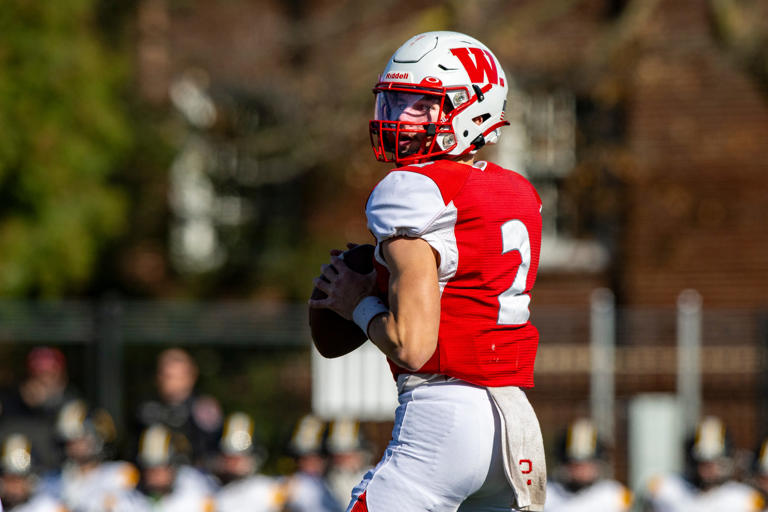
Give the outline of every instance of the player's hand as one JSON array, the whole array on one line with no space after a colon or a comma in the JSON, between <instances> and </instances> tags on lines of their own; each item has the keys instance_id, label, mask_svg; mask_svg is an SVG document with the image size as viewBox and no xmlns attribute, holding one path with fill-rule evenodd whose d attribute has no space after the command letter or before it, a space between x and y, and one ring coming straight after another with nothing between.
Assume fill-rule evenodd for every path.
<instances>
[{"instance_id":1,"label":"player's hand","mask_svg":"<svg viewBox=\"0 0 768 512\"><path fill-rule=\"evenodd\" d=\"M310 307L331 309L347 320L351 320L353 311L359 302L365 297L374 294L376 279L376 270L366 274L360 274L350 269L340 257L342 251L335 249L331 251L331 262L321 266L322 274L313 280L314 285L328 296L323 299L310 299L309 303ZM348 247L356 245L348 244Z\"/></svg>"}]
</instances>

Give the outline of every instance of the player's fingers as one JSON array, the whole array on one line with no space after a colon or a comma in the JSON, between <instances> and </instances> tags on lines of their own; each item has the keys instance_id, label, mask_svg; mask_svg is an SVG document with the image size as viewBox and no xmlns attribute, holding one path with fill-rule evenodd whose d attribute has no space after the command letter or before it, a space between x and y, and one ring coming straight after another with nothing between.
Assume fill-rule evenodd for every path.
<instances>
[{"instance_id":1,"label":"player's fingers","mask_svg":"<svg viewBox=\"0 0 768 512\"><path fill-rule=\"evenodd\" d=\"M352 249L358 246L360 244L354 243L347 243L346 245L348 249Z\"/></svg>"},{"instance_id":2,"label":"player's fingers","mask_svg":"<svg viewBox=\"0 0 768 512\"><path fill-rule=\"evenodd\" d=\"M313 281L314 286L328 295L331 287L329 282L325 279L321 277L316 277Z\"/></svg>"},{"instance_id":3,"label":"player's fingers","mask_svg":"<svg viewBox=\"0 0 768 512\"><path fill-rule=\"evenodd\" d=\"M308 304L309 307L318 309L323 308L328 308L329 306L327 297L326 299L309 299Z\"/></svg>"},{"instance_id":4,"label":"player's fingers","mask_svg":"<svg viewBox=\"0 0 768 512\"><path fill-rule=\"evenodd\" d=\"M331 266L335 267L334 269L340 274L348 269L346 264L343 259L338 256L331 256Z\"/></svg>"},{"instance_id":5,"label":"player's fingers","mask_svg":"<svg viewBox=\"0 0 768 512\"><path fill-rule=\"evenodd\" d=\"M330 251L330 255L333 256L337 256L341 254L342 254L343 251L339 249L333 249Z\"/></svg>"},{"instance_id":6,"label":"player's fingers","mask_svg":"<svg viewBox=\"0 0 768 512\"><path fill-rule=\"evenodd\" d=\"M339 273L336 268L332 265L328 264L324 264L321 268L322 275L329 281L332 281L338 278Z\"/></svg>"}]
</instances>

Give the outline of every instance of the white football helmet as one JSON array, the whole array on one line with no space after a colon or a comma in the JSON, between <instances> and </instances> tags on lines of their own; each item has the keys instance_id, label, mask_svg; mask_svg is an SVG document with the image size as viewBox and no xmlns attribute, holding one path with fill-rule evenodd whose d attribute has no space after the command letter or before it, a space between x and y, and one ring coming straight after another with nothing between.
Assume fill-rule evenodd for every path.
<instances>
[{"instance_id":1,"label":"white football helmet","mask_svg":"<svg viewBox=\"0 0 768 512\"><path fill-rule=\"evenodd\" d=\"M177 454L174 445L171 432L166 426L159 424L154 424L147 428L143 431L140 438L137 459L139 463L142 467L147 468L162 466L171 466L178 462Z\"/></svg>"},{"instance_id":2,"label":"white football helmet","mask_svg":"<svg viewBox=\"0 0 768 512\"><path fill-rule=\"evenodd\" d=\"M398 49L390 59L375 88L376 102L374 119L370 123L370 133L375 155L378 160L403 164L425 161L438 157L472 155L483 145L498 141L500 128L509 123L504 120L508 83L502 67L492 52L481 42L464 34L446 31L435 31L414 36Z\"/></svg>"}]
</instances>

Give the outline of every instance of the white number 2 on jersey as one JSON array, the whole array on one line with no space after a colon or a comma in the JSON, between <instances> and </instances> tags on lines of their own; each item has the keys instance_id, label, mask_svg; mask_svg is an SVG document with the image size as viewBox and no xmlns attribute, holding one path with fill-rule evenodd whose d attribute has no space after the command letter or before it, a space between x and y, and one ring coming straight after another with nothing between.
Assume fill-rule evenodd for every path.
<instances>
[{"instance_id":1,"label":"white number 2 on jersey","mask_svg":"<svg viewBox=\"0 0 768 512\"><path fill-rule=\"evenodd\" d=\"M529 308L530 296L524 293L531 261L531 250L528 230L521 220L511 220L501 225L502 239L502 255L515 250L520 252L521 261L512 284L509 288L498 296L500 306L497 324L502 325L520 325L526 323L530 315Z\"/></svg>"}]
</instances>

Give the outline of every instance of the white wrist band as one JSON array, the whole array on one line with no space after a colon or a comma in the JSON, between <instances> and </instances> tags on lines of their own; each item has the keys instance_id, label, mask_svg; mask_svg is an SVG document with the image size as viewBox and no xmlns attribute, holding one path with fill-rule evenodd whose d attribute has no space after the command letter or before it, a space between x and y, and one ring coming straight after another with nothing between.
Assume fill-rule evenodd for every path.
<instances>
[{"instance_id":1,"label":"white wrist band","mask_svg":"<svg viewBox=\"0 0 768 512\"><path fill-rule=\"evenodd\" d=\"M376 316L383 313L389 313L389 310L380 299L374 296L367 296L360 301L353 311L353 320L363 331L368 336L368 326L371 320Z\"/></svg>"}]
</instances>

